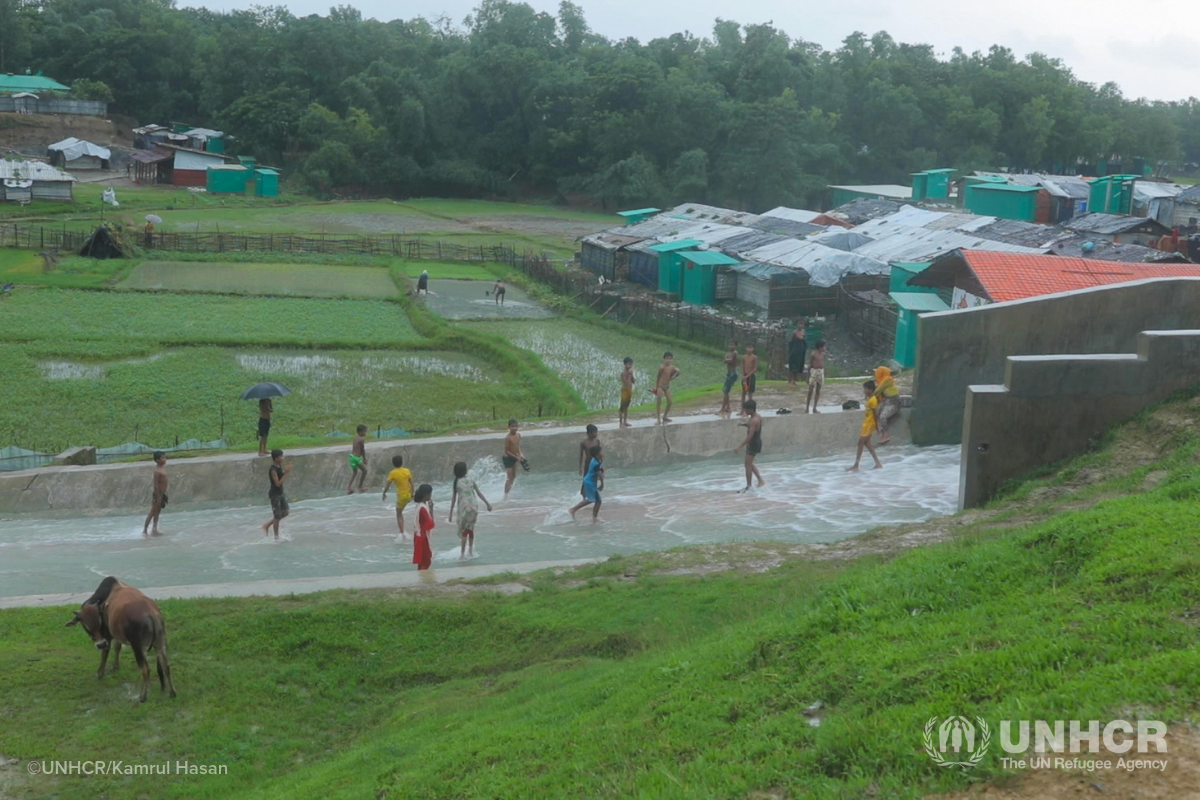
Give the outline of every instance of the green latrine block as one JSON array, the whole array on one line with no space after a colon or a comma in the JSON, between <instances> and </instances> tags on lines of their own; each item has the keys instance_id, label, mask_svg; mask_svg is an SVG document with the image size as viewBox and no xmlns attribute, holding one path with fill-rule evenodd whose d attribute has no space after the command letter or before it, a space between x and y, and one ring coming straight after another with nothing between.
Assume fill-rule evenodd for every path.
<instances>
[{"instance_id":1,"label":"green latrine block","mask_svg":"<svg viewBox=\"0 0 1200 800\"><path fill-rule=\"evenodd\" d=\"M245 193L247 180L252 176L250 170L240 165L220 165L208 167L206 177L206 188L209 193Z\"/></svg>"},{"instance_id":2,"label":"green latrine block","mask_svg":"<svg viewBox=\"0 0 1200 800\"><path fill-rule=\"evenodd\" d=\"M617 212L625 221L626 225L634 224L642 221L660 212L659 208L644 208L642 209L630 210Z\"/></svg>"},{"instance_id":3,"label":"green latrine block","mask_svg":"<svg viewBox=\"0 0 1200 800\"><path fill-rule=\"evenodd\" d=\"M676 241L663 243L651 246L649 250L658 254L659 260L659 283L657 288L661 291L676 294L680 294L682 290L680 260L679 255L680 251L693 250L702 245L700 241L692 239L684 239Z\"/></svg>"},{"instance_id":4,"label":"green latrine block","mask_svg":"<svg viewBox=\"0 0 1200 800\"><path fill-rule=\"evenodd\" d=\"M914 366L918 339L917 317L923 313L949 310L948 304L935 294L911 292L893 292L888 295L899 307L895 340L894 359L906 368Z\"/></svg>"},{"instance_id":5,"label":"green latrine block","mask_svg":"<svg viewBox=\"0 0 1200 800\"><path fill-rule=\"evenodd\" d=\"M251 156L237 156L237 160L239 164L252 170L256 168L256 159Z\"/></svg>"},{"instance_id":6,"label":"green latrine block","mask_svg":"<svg viewBox=\"0 0 1200 800\"><path fill-rule=\"evenodd\" d=\"M965 208L975 214L1031 222L1035 222L1037 193L1042 190L1037 186L1020 186L996 183L977 183L967 187L966 191Z\"/></svg>"},{"instance_id":7,"label":"green latrine block","mask_svg":"<svg viewBox=\"0 0 1200 800\"><path fill-rule=\"evenodd\" d=\"M274 197L278 196L278 172L271 169L262 168L255 170L255 195L261 197Z\"/></svg>"},{"instance_id":8,"label":"green latrine block","mask_svg":"<svg viewBox=\"0 0 1200 800\"><path fill-rule=\"evenodd\" d=\"M930 266L930 262L892 262L889 283L889 292L914 293L936 293L938 289L931 287L910 287L907 282Z\"/></svg>"},{"instance_id":9,"label":"green latrine block","mask_svg":"<svg viewBox=\"0 0 1200 800\"><path fill-rule=\"evenodd\" d=\"M738 260L716 251L686 251L678 253L682 268L682 300L695 305L714 305L715 301L717 272L720 268L739 263Z\"/></svg>"}]
</instances>

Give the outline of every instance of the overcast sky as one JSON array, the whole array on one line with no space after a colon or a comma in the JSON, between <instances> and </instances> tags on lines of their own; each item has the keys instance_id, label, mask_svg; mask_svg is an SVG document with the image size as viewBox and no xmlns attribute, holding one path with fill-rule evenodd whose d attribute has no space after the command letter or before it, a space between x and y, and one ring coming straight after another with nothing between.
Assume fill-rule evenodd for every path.
<instances>
[{"instance_id":1,"label":"overcast sky","mask_svg":"<svg viewBox=\"0 0 1200 800\"><path fill-rule=\"evenodd\" d=\"M614 40L633 36L643 41L685 30L697 36L710 36L713 22L718 16L745 24L771 22L789 34L834 50L848 33L885 30L900 42L932 44L940 57L948 56L954 45L970 52L998 44L1011 48L1019 58L1036 51L1062 59L1080 79L1097 84L1115 80L1127 97L1171 100L1200 95L1200 4L1195 0L1142 0L1132 3L1105 0L841 0L817 2L786 2L782 0L601 0L578 0L593 30ZM364 17L380 19L447 16L458 24L477 4L476 0L411 0L399 3L382 0L354 0L345 4L359 8ZM254 4L287 6L294 15L325 14L334 3L324 0L259 1ZM250 7L249 0L179 0L180 4L227 10ZM527 0L532 7L554 14L559 0Z\"/></svg>"}]
</instances>

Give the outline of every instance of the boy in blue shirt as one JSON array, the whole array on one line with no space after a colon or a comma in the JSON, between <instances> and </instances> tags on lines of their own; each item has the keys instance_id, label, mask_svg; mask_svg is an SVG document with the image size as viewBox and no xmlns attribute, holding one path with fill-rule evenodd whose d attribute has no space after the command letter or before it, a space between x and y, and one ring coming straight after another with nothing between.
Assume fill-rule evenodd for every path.
<instances>
[{"instance_id":1,"label":"boy in blue shirt","mask_svg":"<svg viewBox=\"0 0 1200 800\"><path fill-rule=\"evenodd\" d=\"M598 515L602 502L600 493L604 487L604 469L602 464L603 454L601 446L597 444L590 449L591 459L583 481L583 500L569 510L573 521L577 511L589 505L593 505L593 523L598 522Z\"/></svg>"}]
</instances>

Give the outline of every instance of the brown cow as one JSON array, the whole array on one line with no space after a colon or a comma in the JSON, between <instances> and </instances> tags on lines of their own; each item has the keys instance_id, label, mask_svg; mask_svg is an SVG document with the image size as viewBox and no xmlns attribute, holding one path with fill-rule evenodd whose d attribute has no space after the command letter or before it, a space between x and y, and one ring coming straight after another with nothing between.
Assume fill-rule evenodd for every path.
<instances>
[{"instance_id":1,"label":"brown cow","mask_svg":"<svg viewBox=\"0 0 1200 800\"><path fill-rule=\"evenodd\" d=\"M103 678L111 642L116 641L112 671L118 670L120 650L122 643L132 648L142 675L140 702L147 700L149 670L146 655L150 647L156 651L156 664L161 686L172 698L176 696L168 658L165 628L161 613L154 602L137 589L109 576L104 579L94 593L80 608L66 626L81 624L102 654L97 678Z\"/></svg>"}]
</instances>

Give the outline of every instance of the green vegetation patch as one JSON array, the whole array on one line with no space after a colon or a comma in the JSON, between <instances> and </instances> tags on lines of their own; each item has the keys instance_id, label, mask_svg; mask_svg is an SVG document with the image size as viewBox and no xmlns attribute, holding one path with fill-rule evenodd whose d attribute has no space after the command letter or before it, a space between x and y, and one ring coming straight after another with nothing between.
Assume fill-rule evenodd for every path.
<instances>
[{"instance_id":1,"label":"green vegetation patch","mask_svg":"<svg viewBox=\"0 0 1200 800\"><path fill-rule=\"evenodd\" d=\"M402 344L418 338L400 304L382 301L297 298L256 298L158 293L126 293L41 289L14 291L5 303L0 323L0 340L87 339L143 340L167 343L206 343L301 346L320 345L350 346Z\"/></svg>"},{"instance_id":2,"label":"green vegetation patch","mask_svg":"<svg viewBox=\"0 0 1200 800\"><path fill-rule=\"evenodd\" d=\"M83 288L98 287L111 282L133 266L133 262L119 259L102 260L70 255L60 258L51 271L45 273L43 259L38 251L26 249L2 249L0 253L0 281L20 285L34 285L69 288Z\"/></svg>"},{"instance_id":3,"label":"green vegetation patch","mask_svg":"<svg viewBox=\"0 0 1200 800\"><path fill-rule=\"evenodd\" d=\"M233 447L255 440L256 404L237 399L245 388L264 379L284 383L294 394L275 400L275 433L284 437L321 437L335 430L349 433L360 423L376 428L402 427L408 430L435 430L470 421L491 420L494 406L498 414L528 416L540 401L527 383L498 370L482 359L445 351L240 349L216 347L155 348L117 342L0 344L0 381L6 388L6 402L0 406L0 445L18 444L48 451L84 442L106 447L134 440L157 447L188 439L217 440L222 434Z\"/></svg>"},{"instance_id":4,"label":"green vegetation patch","mask_svg":"<svg viewBox=\"0 0 1200 800\"><path fill-rule=\"evenodd\" d=\"M262 295L288 295L314 297L390 298L397 294L397 289L385 267L329 266L283 263L246 263L143 261L117 287L125 289L160 290Z\"/></svg>"},{"instance_id":5,"label":"green vegetation patch","mask_svg":"<svg viewBox=\"0 0 1200 800\"><path fill-rule=\"evenodd\" d=\"M722 362L681 347L673 348L653 339L638 336L636 331L625 333L612 328L565 317L540 320L461 323L462 326L486 335L506 338L516 346L535 352L549 368L558 374L580 394L589 409L616 408L619 404L620 387L619 376L623 368L622 359L626 356L634 357L636 378L634 405L655 401L650 392L665 350L672 350L681 373L673 385L676 392L722 383L725 373Z\"/></svg>"}]
</instances>

